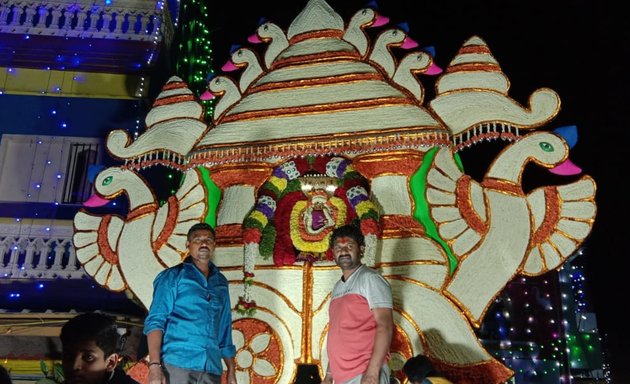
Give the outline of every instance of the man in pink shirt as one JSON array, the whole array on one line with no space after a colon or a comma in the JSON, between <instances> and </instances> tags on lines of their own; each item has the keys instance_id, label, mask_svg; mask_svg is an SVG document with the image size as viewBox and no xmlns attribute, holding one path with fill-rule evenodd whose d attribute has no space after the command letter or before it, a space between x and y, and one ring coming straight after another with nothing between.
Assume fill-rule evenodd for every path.
<instances>
[{"instance_id":1,"label":"man in pink shirt","mask_svg":"<svg viewBox=\"0 0 630 384\"><path fill-rule=\"evenodd\" d=\"M363 235L358 227L351 225L346 225L336 229L332 234L330 242L335 262L342 269L342 277L333 288L329 310L329 328L327 340L328 364L323 384L369 384L390 384L390 371L387 364L393 331L393 303L390 284L377 272L360 262L365 248Z\"/></svg>"}]
</instances>

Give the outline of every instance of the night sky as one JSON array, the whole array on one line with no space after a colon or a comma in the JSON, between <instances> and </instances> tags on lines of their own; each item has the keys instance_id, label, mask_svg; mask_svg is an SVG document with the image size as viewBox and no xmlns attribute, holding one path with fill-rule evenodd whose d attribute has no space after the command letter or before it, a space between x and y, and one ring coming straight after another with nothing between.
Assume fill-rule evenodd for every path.
<instances>
[{"instance_id":1,"label":"night sky","mask_svg":"<svg viewBox=\"0 0 630 384\"><path fill-rule=\"evenodd\" d=\"M612 363L616 382L630 382L625 369L630 353L623 349L622 337L628 341L622 309L628 301L626 261L628 237L623 225L629 213L622 167L630 138L627 116L629 107L627 59L630 55L630 30L619 6L604 1L552 1L548 0L510 1L506 0L453 2L421 2L400 0L378 2L378 11L391 19L390 25L407 22L410 28L409 35L423 47L430 45L436 48L435 62L445 69L465 40L475 35L484 39L511 83L509 95L521 104L526 104L528 95L540 87L549 87L556 91L562 100L561 112L546 128L552 129L565 125L577 125L579 134L578 142L569 157L597 182L598 213L594 229L584 245L587 256L587 283L604 340L608 361ZM230 47L234 44L253 47L246 38L254 32L262 16L286 29L295 16L302 10L306 1L266 1L262 2L212 2L212 41L214 49L214 69L218 72L229 56ZM328 3L347 21L353 13L367 4L361 1L333 1ZM469 170L483 175L483 168L493 157L482 149L475 152L479 169ZM540 173L528 170L524 176L535 184ZM432 84L424 81L425 88L431 92Z\"/></svg>"}]
</instances>

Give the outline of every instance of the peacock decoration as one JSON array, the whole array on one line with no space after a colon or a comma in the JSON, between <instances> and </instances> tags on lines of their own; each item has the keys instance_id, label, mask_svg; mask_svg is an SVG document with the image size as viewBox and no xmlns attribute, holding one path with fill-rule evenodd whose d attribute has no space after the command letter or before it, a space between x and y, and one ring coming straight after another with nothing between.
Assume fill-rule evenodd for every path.
<instances>
[{"instance_id":1,"label":"peacock decoration","mask_svg":"<svg viewBox=\"0 0 630 384\"><path fill-rule=\"evenodd\" d=\"M174 75L164 86L146 119L147 130L134 140L122 131L111 132L106 147L123 165L102 170L94 182L100 200L125 194L130 200L127 216L93 214L88 206L76 215L74 241L79 259L95 281L111 290L127 291L148 307L155 274L185 258L185 232L194 222L206 221L215 226L217 237L215 261L231 282L238 383L292 383L300 364L326 366L327 308L332 287L340 274L326 250L332 228L356 221L366 236L365 263L379 270L390 282L394 293L396 322L391 364L401 380L400 363L421 352L455 383L500 384L514 373L486 351L475 334L489 308L508 283L519 276L539 276L562 266L589 236L596 216L595 181L589 176L571 176L567 184L523 189L524 168L531 164L565 176L581 172L567 157L578 136L575 128L545 129L560 110L560 98L551 88L533 91L526 106L509 97L510 82L487 45L479 35L468 38L443 72L435 63L432 52L420 49L403 28L387 26L388 19L372 8L361 9L347 22L323 0L310 0L286 29L266 20L248 41L267 45L267 52L257 55L261 46L237 48L224 68L240 79L224 74L211 79L203 96L220 98L210 124L203 122L203 108L184 82ZM505 140L505 145L479 182L466 174L458 152L483 140ZM185 175L179 190L160 207L141 170L157 165L178 169ZM424 75L435 75L435 96L429 101L420 78ZM372 42L365 28L375 28Z\"/></svg>"}]
</instances>

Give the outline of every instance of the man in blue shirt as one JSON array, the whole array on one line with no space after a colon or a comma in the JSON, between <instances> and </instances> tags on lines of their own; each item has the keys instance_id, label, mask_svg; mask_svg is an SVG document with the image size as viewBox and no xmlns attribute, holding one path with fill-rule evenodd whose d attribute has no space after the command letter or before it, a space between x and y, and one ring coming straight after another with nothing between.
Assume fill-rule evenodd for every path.
<instances>
[{"instance_id":1,"label":"man in blue shirt","mask_svg":"<svg viewBox=\"0 0 630 384\"><path fill-rule=\"evenodd\" d=\"M158 274L154 282L153 300L145 321L144 332L147 336L149 355L149 384L198 384L220 384L223 371L221 363L222 357L227 367L227 384L236 384L235 367L235 347L232 340L232 326L231 307L227 279L212 262L215 245L215 233L213 228L205 223L199 223L192 226L188 233L186 245L190 256L181 264L167 269Z\"/></svg>"}]
</instances>

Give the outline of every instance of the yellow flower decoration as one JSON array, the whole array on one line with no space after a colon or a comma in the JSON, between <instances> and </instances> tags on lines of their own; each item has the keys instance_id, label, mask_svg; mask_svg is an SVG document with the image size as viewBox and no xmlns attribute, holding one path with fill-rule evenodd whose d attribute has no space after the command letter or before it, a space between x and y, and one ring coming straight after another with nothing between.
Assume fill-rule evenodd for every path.
<instances>
[{"instance_id":1,"label":"yellow flower decoration","mask_svg":"<svg viewBox=\"0 0 630 384\"><path fill-rule=\"evenodd\" d=\"M322 253L326 252L329 246L329 240L333 229L344 224L347 216L346 206L342 200L336 197L331 197L328 202L335 224L326 228L318 233L311 233L306 229L303 218L307 212L308 202L303 200L296 202L291 211L290 224L290 235L294 246L301 251L317 253Z\"/></svg>"},{"instance_id":2,"label":"yellow flower decoration","mask_svg":"<svg viewBox=\"0 0 630 384\"><path fill-rule=\"evenodd\" d=\"M358 203L356 207L355 208L358 216L361 217L371 211L376 211L376 207L374 203L369 200L365 200L359 203Z\"/></svg>"},{"instance_id":3,"label":"yellow flower decoration","mask_svg":"<svg viewBox=\"0 0 630 384\"><path fill-rule=\"evenodd\" d=\"M269 180L269 182L275 186L279 191L282 191L287 188L288 182L286 179L277 177L275 176L271 176Z\"/></svg>"},{"instance_id":4,"label":"yellow flower decoration","mask_svg":"<svg viewBox=\"0 0 630 384\"><path fill-rule=\"evenodd\" d=\"M257 211L252 211L250 215L250 217L258 221L262 224L263 228L267 225L268 221L266 215L261 212Z\"/></svg>"}]
</instances>

